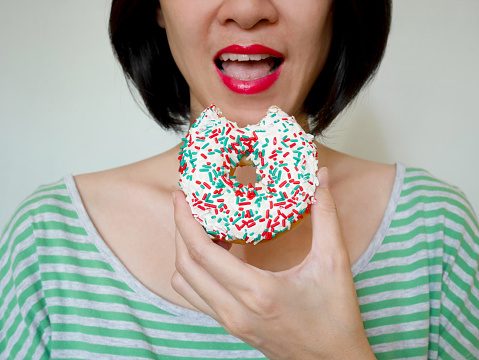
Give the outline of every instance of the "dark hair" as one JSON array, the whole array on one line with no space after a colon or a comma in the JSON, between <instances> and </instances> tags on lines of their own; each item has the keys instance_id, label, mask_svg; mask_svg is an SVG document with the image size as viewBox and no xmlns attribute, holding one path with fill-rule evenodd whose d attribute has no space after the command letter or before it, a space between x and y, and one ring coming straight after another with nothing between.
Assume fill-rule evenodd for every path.
<instances>
[{"instance_id":1,"label":"dark hair","mask_svg":"<svg viewBox=\"0 0 479 360\"><path fill-rule=\"evenodd\" d=\"M391 22L391 0L334 0L333 35L330 52L324 67L306 99L303 110L312 118L311 134L317 135L329 126L334 119L354 98L375 73L384 54ZM190 102L188 85L177 67L169 49L166 33L157 23L158 0L113 0L111 10L109 25L110 38L116 55L128 80L132 82L138 91L151 115L163 128L178 131L189 121Z\"/></svg>"}]
</instances>

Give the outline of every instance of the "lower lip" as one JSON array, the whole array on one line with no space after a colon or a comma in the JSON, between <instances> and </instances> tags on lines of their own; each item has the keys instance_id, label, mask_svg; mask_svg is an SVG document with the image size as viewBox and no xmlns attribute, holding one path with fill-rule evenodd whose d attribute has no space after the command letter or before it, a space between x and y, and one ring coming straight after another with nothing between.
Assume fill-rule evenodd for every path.
<instances>
[{"instance_id":1,"label":"lower lip","mask_svg":"<svg viewBox=\"0 0 479 360\"><path fill-rule=\"evenodd\" d=\"M221 70L216 67L217 72L225 85L227 87L234 92L240 94L248 95L252 95L260 93L268 89L275 83L279 76L281 71L282 65L280 65L278 69L273 73L261 78L247 81L235 79L224 74Z\"/></svg>"}]
</instances>

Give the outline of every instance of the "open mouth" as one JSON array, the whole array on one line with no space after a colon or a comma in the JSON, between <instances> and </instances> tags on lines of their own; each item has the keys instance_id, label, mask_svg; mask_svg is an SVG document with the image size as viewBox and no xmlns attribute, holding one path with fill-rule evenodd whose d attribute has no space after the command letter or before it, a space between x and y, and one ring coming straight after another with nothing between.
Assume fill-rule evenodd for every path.
<instances>
[{"instance_id":1,"label":"open mouth","mask_svg":"<svg viewBox=\"0 0 479 360\"><path fill-rule=\"evenodd\" d=\"M213 59L219 76L224 85L232 91L239 94L250 95L258 94L267 90L275 84L279 77L285 61L285 56L279 52L263 45L255 44L244 46L235 44L227 47L219 51Z\"/></svg>"},{"instance_id":2,"label":"open mouth","mask_svg":"<svg viewBox=\"0 0 479 360\"><path fill-rule=\"evenodd\" d=\"M277 70L283 62L284 58L280 57L275 57L268 54L247 54L223 53L215 59L215 63L218 69L225 75L231 78L243 81L250 81L262 78L272 74Z\"/></svg>"}]
</instances>

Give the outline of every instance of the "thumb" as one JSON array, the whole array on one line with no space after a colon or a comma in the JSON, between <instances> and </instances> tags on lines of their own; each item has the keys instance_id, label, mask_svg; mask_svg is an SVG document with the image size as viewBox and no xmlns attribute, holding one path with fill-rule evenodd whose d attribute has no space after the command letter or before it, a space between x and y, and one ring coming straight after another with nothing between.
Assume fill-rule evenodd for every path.
<instances>
[{"instance_id":1,"label":"thumb","mask_svg":"<svg viewBox=\"0 0 479 360\"><path fill-rule=\"evenodd\" d=\"M314 259L319 257L323 259L334 257L338 255L342 256L346 255L346 250L343 242L337 213L336 206L329 190L329 172L326 167L322 167L317 173L319 185L316 189L314 196L316 201L311 207L312 235L312 244L311 255Z\"/></svg>"}]
</instances>

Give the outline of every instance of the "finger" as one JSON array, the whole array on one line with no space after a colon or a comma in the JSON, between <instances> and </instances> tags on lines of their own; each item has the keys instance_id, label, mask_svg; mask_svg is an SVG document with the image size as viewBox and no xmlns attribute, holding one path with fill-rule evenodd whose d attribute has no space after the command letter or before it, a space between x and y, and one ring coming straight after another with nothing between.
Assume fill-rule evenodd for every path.
<instances>
[{"instance_id":1,"label":"finger","mask_svg":"<svg viewBox=\"0 0 479 360\"><path fill-rule=\"evenodd\" d=\"M227 241L217 240L213 240L214 243L223 248L229 251L231 249L232 245L233 244Z\"/></svg>"},{"instance_id":2,"label":"finger","mask_svg":"<svg viewBox=\"0 0 479 360\"><path fill-rule=\"evenodd\" d=\"M217 281L203 268L191 258L185 243L178 229L177 228L175 237L176 247L176 269L183 279L196 294L211 308L213 312L217 314L216 318L225 312L220 309L236 307L237 303L233 296ZM186 290L181 294L185 299L195 301L191 305L199 304L195 297L191 293L189 289L183 288L179 290Z\"/></svg>"},{"instance_id":3,"label":"finger","mask_svg":"<svg viewBox=\"0 0 479 360\"><path fill-rule=\"evenodd\" d=\"M190 256L214 278L229 291L235 295L240 291L250 289L251 283L259 281L261 271L245 263L221 247L216 245L205 233L202 227L193 217L186 201L184 195L180 190L175 193L175 221L180 234L188 249ZM192 236L192 234L203 234L203 236Z\"/></svg>"},{"instance_id":4,"label":"finger","mask_svg":"<svg viewBox=\"0 0 479 360\"><path fill-rule=\"evenodd\" d=\"M188 283L178 271L175 271L173 275L171 280L171 284L174 290L193 306L199 311L204 313L219 322L221 320L217 313L208 305Z\"/></svg>"},{"instance_id":5,"label":"finger","mask_svg":"<svg viewBox=\"0 0 479 360\"><path fill-rule=\"evenodd\" d=\"M345 251L345 247L342 239L336 207L333 199L329 190L329 173L327 168L323 167L318 172L319 186L316 188L315 195L316 202L311 207L311 211L312 229L313 235L311 255L315 257L319 256L323 258L335 255L344 255Z\"/></svg>"}]
</instances>

